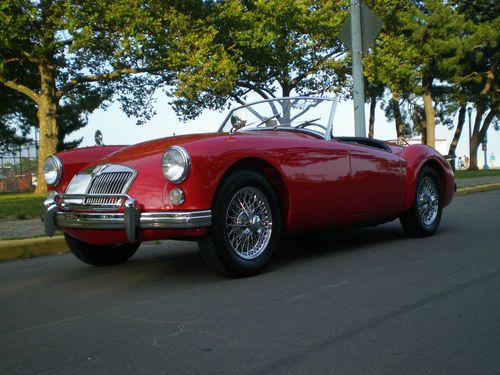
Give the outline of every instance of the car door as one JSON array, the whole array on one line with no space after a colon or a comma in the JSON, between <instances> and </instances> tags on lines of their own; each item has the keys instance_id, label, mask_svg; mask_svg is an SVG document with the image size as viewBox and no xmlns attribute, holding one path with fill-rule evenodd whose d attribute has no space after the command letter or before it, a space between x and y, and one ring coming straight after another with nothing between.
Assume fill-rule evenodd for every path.
<instances>
[{"instance_id":1,"label":"car door","mask_svg":"<svg viewBox=\"0 0 500 375\"><path fill-rule=\"evenodd\" d=\"M356 221L375 220L399 215L403 206L406 192L406 172L405 161L403 158L388 151L373 147L363 145L349 144L349 148L351 176L350 187L351 195L352 213Z\"/></svg>"},{"instance_id":2,"label":"car door","mask_svg":"<svg viewBox=\"0 0 500 375\"><path fill-rule=\"evenodd\" d=\"M352 222L351 208L349 203L350 187L349 149L347 145L327 141L303 138L290 144L280 156L281 168L284 176L286 176L289 199L289 207L288 230L293 231L314 229L346 224Z\"/></svg>"}]
</instances>

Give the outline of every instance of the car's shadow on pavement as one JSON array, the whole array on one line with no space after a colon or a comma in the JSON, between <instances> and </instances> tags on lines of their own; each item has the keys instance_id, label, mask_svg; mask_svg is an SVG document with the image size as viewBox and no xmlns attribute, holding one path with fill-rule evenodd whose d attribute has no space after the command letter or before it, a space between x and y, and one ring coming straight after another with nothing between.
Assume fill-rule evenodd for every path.
<instances>
[{"instance_id":1,"label":"car's shadow on pavement","mask_svg":"<svg viewBox=\"0 0 500 375\"><path fill-rule=\"evenodd\" d=\"M111 267L94 267L85 265L75 259L73 264L72 272L68 274L68 278L75 277L75 273L82 278L92 277L113 278L131 278L126 274L132 274L137 282L156 282L163 283L167 280L198 282L215 281L228 279L217 274L206 265L199 252L196 242L174 241L163 241L157 244L143 244L133 258L127 263ZM407 240L408 238L397 222L376 227L371 227L335 232L330 230L284 237L271 262L264 272L271 272L278 269L284 272L289 267L298 263L336 256L342 253L353 253L369 250L373 247L381 244Z\"/></svg>"},{"instance_id":2,"label":"car's shadow on pavement","mask_svg":"<svg viewBox=\"0 0 500 375\"><path fill-rule=\"evenodd\" d=\"M318 232L292 235L284 238L273 261L275 267L287 267L287 264L318 258L337 255L344 252L364 251L369 247L373 247L380 244L396 241L403 241L408 238L397 222L386 224L386 225L339 231L329 230Z\"/></svg>"}]
</instances>

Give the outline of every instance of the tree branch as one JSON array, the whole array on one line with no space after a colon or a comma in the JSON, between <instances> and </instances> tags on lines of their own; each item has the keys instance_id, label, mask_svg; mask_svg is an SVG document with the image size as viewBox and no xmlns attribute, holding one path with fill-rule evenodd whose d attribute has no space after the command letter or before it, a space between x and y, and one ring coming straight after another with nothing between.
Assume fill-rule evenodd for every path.
<instances>
[{"instance_id":1,"label":"tree branch","mask_svg":"<svg viewBox=\"0 0 500 375\"><path fill-rule=\"evenodd\" d=\"M125 68L117 70L107 73L91 75L85 75L76 77L68 81L57 93L57 98L59 99L72 89L79 84L84 83L95 82L107 80L115 80L125 75L145 73L149 73L158 71L163 70L160 68Z\"/></svg>"},{"instance_id":2,"label":"tree branch","mask_svg":"<svg viewBox=\"0 0 500 375\"><path fill-rule=\"evenodd\" d=\"M500 110L500 104L493 108L492 108L488 114L483 122L483 125L480 132L479 133L479 140L483 140L490 125L492 121L498 114Z\"/></svg>"},{"instance_id":3,"label":"tree branch","mask_svg":"<svg viewBox=\"0 0 500 375\"><path fill-rule=\"evenodd\" d=\"M294 89L297 84L308 76L317 72L321 67L325 63L336 55L338 55L334 57L338 57L342 55L342 52L334 51L332 51L332 52L323 57L318 59L309 70L304 72L304 73L299 75L293 79L291 80L290 84Z\"/></svg>"},{"instance_id":4,"label":"tree branch","mask_svg":"<svg viewBox=\"0 0 500 375\"><path fill-rule=\"evenodd\" d=\"M34 91L29 88L28 87L11 80L6 80L0 79L0 82L4 84L5 86L10 88L25 95L33 101L38 105L39 103L39 95Z\"/></svg>"},{"instance_id":5,"label":"tree branch","mask_svg":"<svg viewBox=\"0 0 500 375\"><path fill-rule=\"evenodd\" d=\"M243 88L246 88L255 92L265 99L269 99L269 97L264 90L261 89L256 86L253 85L245 82L240 82L242 81L238 82L237 81L237 85Z\"/></svg>"}]
</instances>

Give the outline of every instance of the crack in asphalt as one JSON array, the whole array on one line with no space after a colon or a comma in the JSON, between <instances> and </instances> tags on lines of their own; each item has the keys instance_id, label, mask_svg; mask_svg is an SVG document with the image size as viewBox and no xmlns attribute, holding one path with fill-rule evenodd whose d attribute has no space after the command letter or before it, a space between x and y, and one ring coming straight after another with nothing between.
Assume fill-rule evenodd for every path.
<instances>
[{"instance_id":1,"label":"crack in asphalt","mask_svg":"<svg viewBox=\"0 0 500 375\"><path fill-rule=\"evenodd\" d=\"M295 352L292 354L269 362L258 366L250 370L248 374L261 374L265 371L267 373L274 373L284 368L289 368L302 362L312 355L317 353L328 347L334 346L337 343L351 338L357 335L386 323L392 319L398 318L407 313L423 306L427 305L476 286L477 285L491 280L500 277L500 268L481 277L456 285L441 292L430 295L411 304L406 305L393 311L388 314L372 319L351 329L345 331L341 330L338 335L319 341L300 352Z\"/></svg>"}]
</instances>

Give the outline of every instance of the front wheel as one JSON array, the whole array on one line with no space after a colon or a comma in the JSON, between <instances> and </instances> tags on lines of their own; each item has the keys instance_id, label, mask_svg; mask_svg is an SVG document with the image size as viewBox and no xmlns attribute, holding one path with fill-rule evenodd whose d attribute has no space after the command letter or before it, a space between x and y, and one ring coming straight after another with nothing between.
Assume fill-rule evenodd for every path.
<instances>
[{"instance_id":1,"label":"front wheel","mask_svg":"<svg viewBox=\"0 0 500 375\"><path fill-rule=\"evenodd\" d=\"M435 170L425 166L420 173L416 188L416 192L413 207L402 215L400 219L403 228L407 234L416 237L423 237L432 235L438 229L442 214L442 191L439 177Z\"/></svg>"},{"instance_id":2,"label":"front wheel","mask_svg":"<svg viewBox=\"0 0 500 375\"><path fill-rule=\"evenodd\" d=\"M231 175L223 181L214 201L213 212L213 224L207 235L199 241L200 252L207 264L223 275L234 277L245 277L260 273L268 263L279 241L281 229L281 214L278 200L272 187L266 179L258 173L248 170L242 170Z\"/></svg>"},{"instance_id":3,"label":"front wheel","mask_svg":"<svg viewBox=\"0 0 500 375\"><path fill-rule=\"evenodd\" d=\"M74 255L80 260L85 263L96 266L109 266L124 263L133 256L139 247L141 243L131 243L112 245L94 245L75 238L65 233L65 239L68 246Z\"/></svg>"}]
</instances>

